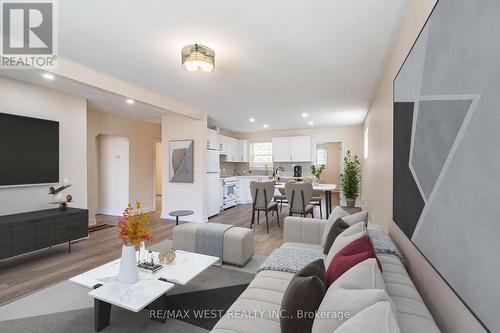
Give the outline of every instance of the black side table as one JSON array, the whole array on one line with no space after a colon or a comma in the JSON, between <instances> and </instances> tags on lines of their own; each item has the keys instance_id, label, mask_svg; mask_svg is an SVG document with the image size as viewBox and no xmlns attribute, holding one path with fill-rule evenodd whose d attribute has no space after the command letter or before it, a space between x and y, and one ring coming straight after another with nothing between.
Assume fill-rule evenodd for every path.
<instances>
[{"instance_id":1,"label":"black side table","mask_svg":"<svg viewBox=\"0 0 500 333\"><path fill-rule=\"evenodd\" d=\"M179 210L177 211L173 211L169 213L169 216L175 217L176 219L176 225L178 225L179 221L179 217L182 216L188 216L194 214L194 212L190 210Z\"/></svg>"}]
</instances>

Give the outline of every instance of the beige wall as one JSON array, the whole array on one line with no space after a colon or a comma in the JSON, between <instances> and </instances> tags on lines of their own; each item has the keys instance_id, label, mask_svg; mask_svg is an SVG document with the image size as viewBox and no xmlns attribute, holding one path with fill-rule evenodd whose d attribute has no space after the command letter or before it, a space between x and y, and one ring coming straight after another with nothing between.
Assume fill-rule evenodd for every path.
<instances>
[{"instance_id":1,"label":"beige wall","mask_svg":"<svg viewBox=\"0 0 500 333\"><path fill-rule=\"evenodd\" d=\"M155 149L155 140L160 140L161 136L161 126L158 124L149 123L115 115L91 110L87 110L87 153L88 157L87 166L88 188L88 198L89 216L94 217L97 212L97 202L98 198L97 193L98 186L97 169L97 149L96 136L101 135L121 136L129 139L129 158L130 162L129 169L129 200L133 204L137 201L141 202L144 209L151 210L154 206L154 201L153 172L154 174L153 156Z\"/></svg>"},{"instance_id":2,"label":"beige wall","mask_svg":"<svg viewBox=\"0 0 500 333\"><path fill-rule=\"evenodd\" d=\"M414 282L442 331L450 333L467 332L486 332L478 322L410 241L392 221L393 149L393 80L437 0L412 0L409 5L407 17L402 27L387 68L382 78L379 90L369 110L364 126L369 128L369 157L363 161L363 182L365 207L370 211L370 222L376 223L388 230L407 260L409 272Z\"/></svg>"},{"instance_id":3,"label":"beige wall","mask_svg":"<svg viewBox=\"0 0 500 333\"><path fill-rule=\"evenodd\" d=\"M87 159L86 150L86 102L84 98L74 96L20 81L0 77L0 112L57 121L59 122L59 179L68 178L72 186L62 194L72 194L74 201L70 206L80 208L87 208L87 174L85 168ZM0 188L0 215L3 215L45 209L57 207L48 203L54 199L47 194L49 185L37 185L18 187ZM0 160L8 157L0 155Z\"/></svg>"},{"instance_id":4,"label":"beige wall","mask_svg":"<svg viewBox=\"0 0 500 333\"><path fill-rule=\"evenodd\" d=\"M205 115L203 120L197 120L182 116L172 115L162 117L162 141L163 147L162 151L163 167L162 173L164 178L163 184L162 207L162 217L169 218L168 213L175 210L193 210L194 214L180 219L180 220L192 222L208 222L207 209L207 198L208 190L206 186L206 161L207 125L207 119ZM194 140L194 183L171 183L169 165L170 165L169 144L173 140Z\"/></svg>"}]
</instances>

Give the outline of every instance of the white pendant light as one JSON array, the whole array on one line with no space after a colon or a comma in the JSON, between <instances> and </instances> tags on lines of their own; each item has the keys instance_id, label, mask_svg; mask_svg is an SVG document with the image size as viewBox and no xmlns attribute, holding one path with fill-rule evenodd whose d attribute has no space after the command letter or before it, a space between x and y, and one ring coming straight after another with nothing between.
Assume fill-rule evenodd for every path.
<instances>
[{"instance_id":1,"label":"white pendant light","mask_svg":"<svg viewBox=\"0 0 500 333\"><path fill-rule=\"evenodd\" d=\"M191 44L183 47L182 52L182 65L184 69L191 72L200 71L206 72L210 72L214 71L215 65L215 54L213 50L208 47L202 45L196 44Z\"/></svg>"}]
</instances>

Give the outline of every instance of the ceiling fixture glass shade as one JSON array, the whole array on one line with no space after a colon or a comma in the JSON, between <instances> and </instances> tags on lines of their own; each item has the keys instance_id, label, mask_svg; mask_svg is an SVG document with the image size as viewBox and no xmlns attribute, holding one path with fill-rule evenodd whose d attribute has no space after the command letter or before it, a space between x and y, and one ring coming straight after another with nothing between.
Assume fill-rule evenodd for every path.
<instances>
[{"instance_id":1,"label":"ceiling fixture glass shade","mask_svg":"<svg viewBox=\"0 0 500 333\"><path fill-rule=\"evenodd\" d=\"M197 71L210 72L214 71L215 65L215 54L213 50L208 47L201 45L197 44L187 45L188 46L183 47L182 52L182 65L185 70L192 72Z\"/></svg>"}]
</instances>

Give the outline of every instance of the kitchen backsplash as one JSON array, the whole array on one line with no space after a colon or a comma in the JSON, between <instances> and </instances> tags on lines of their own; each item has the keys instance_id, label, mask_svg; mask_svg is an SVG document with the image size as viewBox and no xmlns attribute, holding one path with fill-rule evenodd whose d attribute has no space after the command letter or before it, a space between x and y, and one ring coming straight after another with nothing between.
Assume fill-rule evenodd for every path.
<instances>
[{"instance_id":1,"label":"kitchen backsplash","mask_svg":"<svg viewBox=\"0 0 500 333\"><path fill-rule=\"evenodd\" d=\"M242 163L228 162L220 161L221 176L246 175L266 175L265 170L249 170L249 163ZM273 168L268 170L271 175L273 170L281 166L285 171L281 171L280 174L283 177L293 177L293 167L296 165L302 165L302 176L307 177L311 176L310 171L310 167L311 163L307 162L301 163L275 162L277 163L273 163Z\"/></svg>"}]
</instances>

